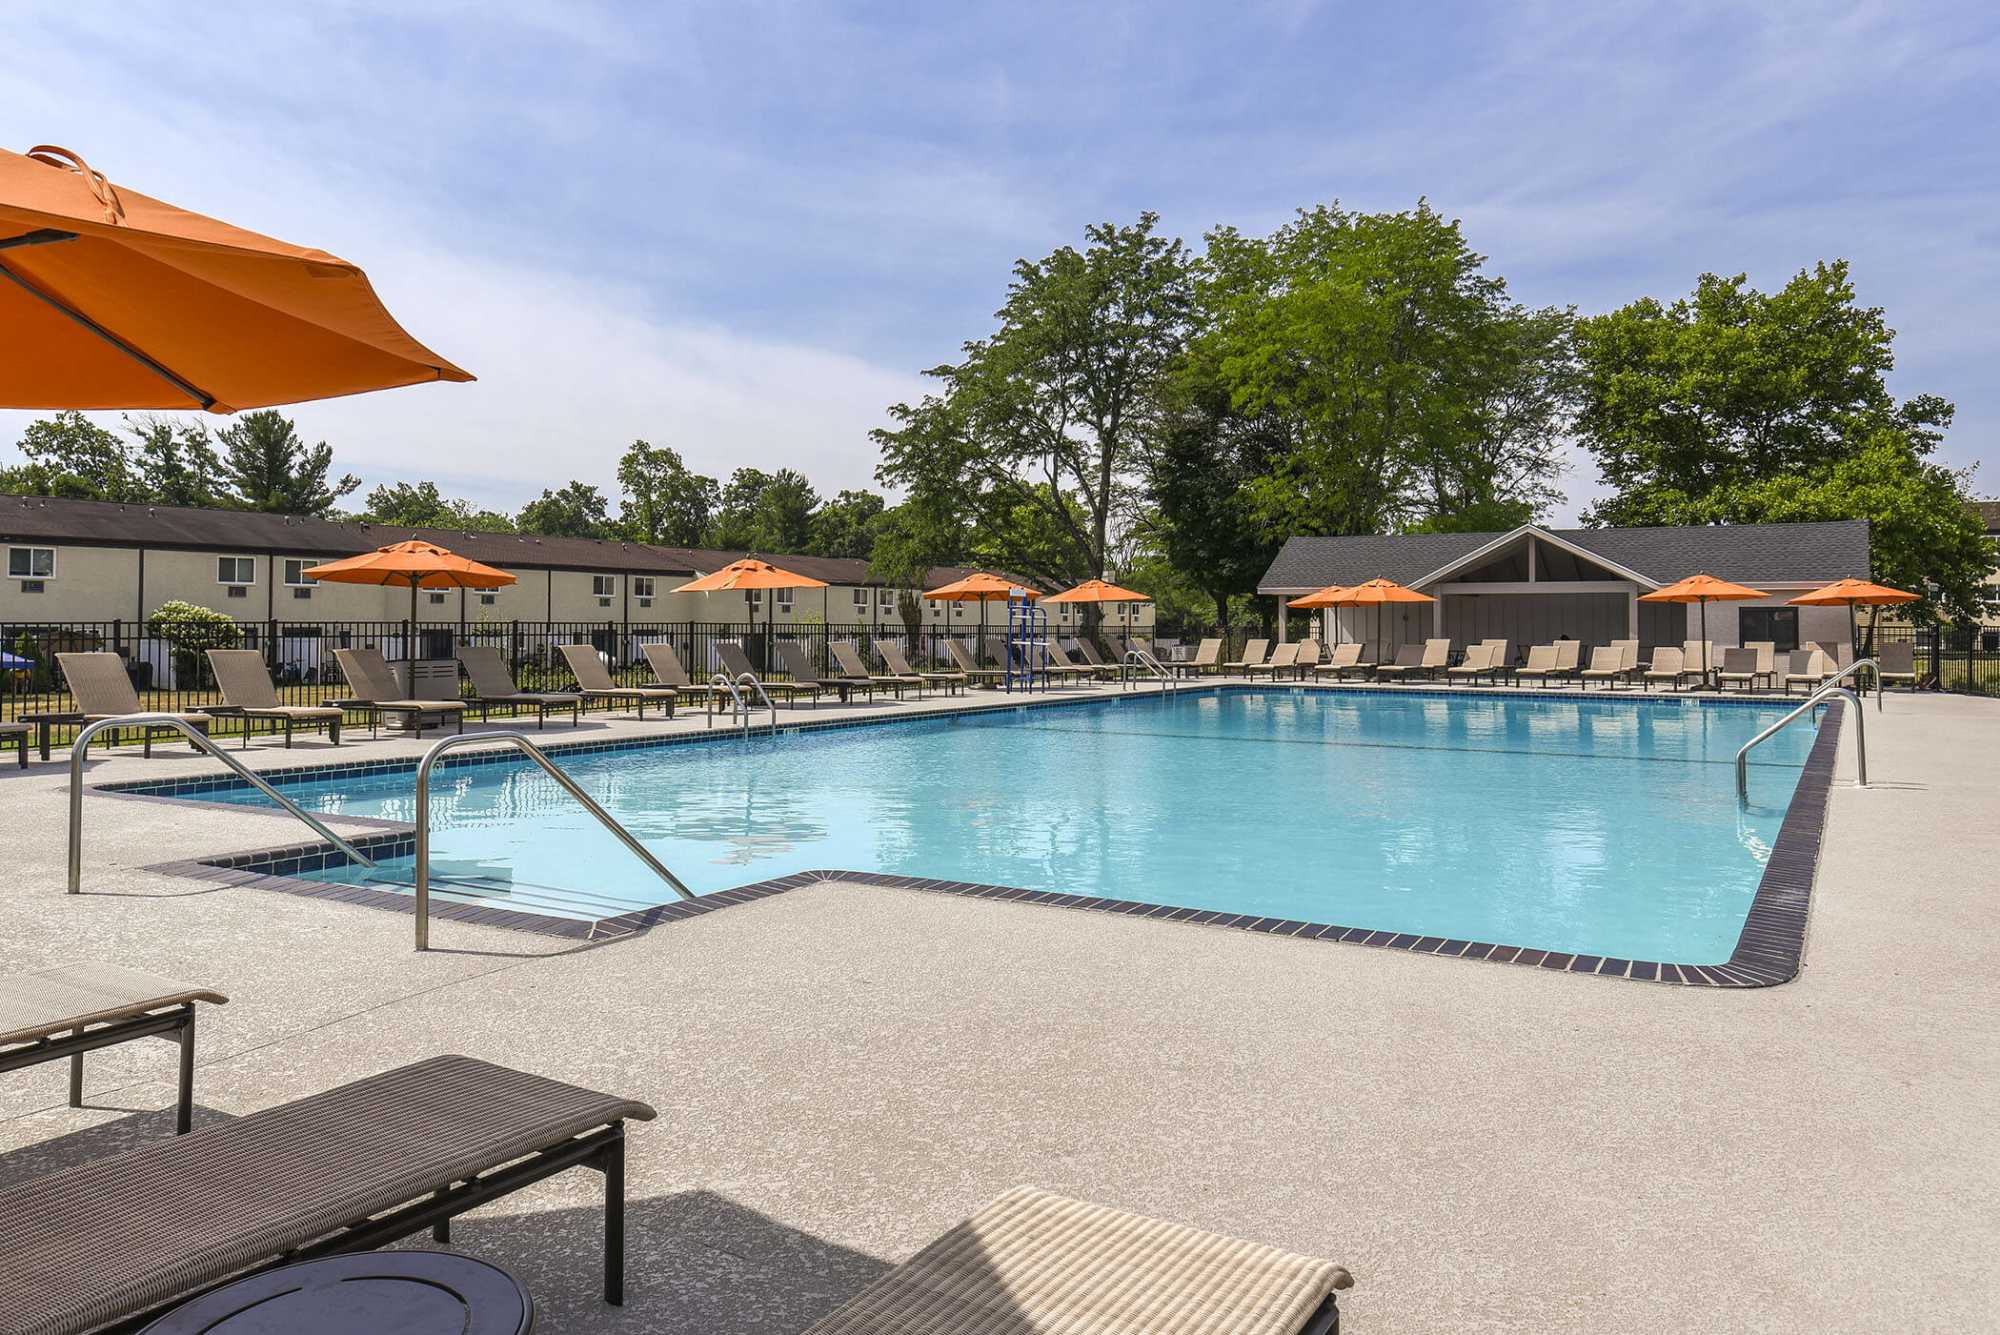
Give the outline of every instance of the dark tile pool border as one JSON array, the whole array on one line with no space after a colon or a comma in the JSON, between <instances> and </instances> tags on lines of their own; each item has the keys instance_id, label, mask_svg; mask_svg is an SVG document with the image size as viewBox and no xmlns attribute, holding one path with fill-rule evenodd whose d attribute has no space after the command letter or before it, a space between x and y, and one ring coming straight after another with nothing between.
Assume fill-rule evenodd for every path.
<instances>
[{"instance_id":1,"label":"dark tile pool border","mask_svg":"<svg viewBox=\"0 0 2000 1335\"><path fill-rule=\"evenodd\" d=\"M1511 964L1574 974L1693 986L1756 988L1783 984L1796 976L1802 963L1811 899L1846 703L1833 701L1808 755L1732 955L1719 965L1648 961L1554 952L1511 945L1188 908L1148 902L1103 899L1088 895L847 870L810 870L596 920L573 919L433 898L430 911L438 919L500 927L581 942L610 941L808 885L842 882L1075 909L1257 932L1297 939L1364 945L1442 957ZM305 880L298 874L344 864L349 860L330 845L319 843L269 848L155 865L158 873L413 914L412 896L370 888ZM413 851L414 835L404 825L353 840L364 851L394 858ZM819 726L868 726L872 719L832 721ZM611 743L587 749L627 749L632 743ZM1478 692L1442 691L1433 693L1462 696ZM309 767L308 772L354 767Z\"/></svg>"}]
</instances>

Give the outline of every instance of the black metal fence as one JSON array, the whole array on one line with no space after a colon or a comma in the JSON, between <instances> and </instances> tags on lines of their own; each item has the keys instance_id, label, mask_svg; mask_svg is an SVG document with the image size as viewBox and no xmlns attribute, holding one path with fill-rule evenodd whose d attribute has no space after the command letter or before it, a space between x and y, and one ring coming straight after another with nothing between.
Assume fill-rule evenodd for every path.
<instances>
[{"instance_id":1,"label":"black metal fence","mask_svg":"<svg viewBox=\"0 0 2000 1335\"><path fill-rule=\"evenodd\" d=\"M855 641L867 662L880 665L874 641L892 642L916 668L949 667L943 641L954 638L983 661L977 626L924 626L912 633L902 624L671 622L661 623L508 621L455 624L392 622L239 622L175 639L152 633L143 622L0 623L0 720L70 712L76 707L59 672L58 653L107 650L123 656L142 709L185 713L221 703L203 653L208 648L249 648L261 651L283 704L313 704L350 695L333 650L375 646L390 660L450 660L462 643L499 648L522 690L556 690L575 684L559 646L588 643L607 659L613 678L629 686L653 681L642 648L649 643L669 643L692 678L703 681L722 667L715 647L726 640L740 644L752 665L773 681L789 678L779 643L797 644L817 673L834 673L830 644ZM75 728L62 724L52 736L66 741ZM1005 624L997 620L985 633L1000 636Z\"/></svg>"}]
</instances>

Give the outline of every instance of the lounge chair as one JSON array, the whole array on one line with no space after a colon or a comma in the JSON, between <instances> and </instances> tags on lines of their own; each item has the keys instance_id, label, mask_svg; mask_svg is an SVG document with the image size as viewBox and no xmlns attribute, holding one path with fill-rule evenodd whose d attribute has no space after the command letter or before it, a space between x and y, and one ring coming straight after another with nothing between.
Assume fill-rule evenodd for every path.
<instances>
[{"instance_id":1,"label":"lounge chair","mask_svg":"<svg viewBox=\"0 0 2000 1335\"><path fill-rule=\"evenodd\" d=\"M1497 686L1503 677L1512 675L1515 669L1511 654L1512 643L1504 638L1489 638L1482 641L1489 651L1489 665L1488 670Z\"/></svg>"},{"instance_id":2,"label":"lounge chair","mask_svg":"<svg viewBox=\"0 0 2000 1335\"><path fill-rule=\"evenodd\" d=\"M1562 639L1555 642L1556 658L1553 676L1573 678L1577 677L1581 670L1581 642L1574 639Z\"/></svg>"},{"instance_id":3,"label":"lounge chair","mask_svg":"<svg viewBox=\"0 0 2000 1335\"><path fill-rule=\"evenodd\" d=\"M301 1258L374 1249L428 1228L447 1242L451 1217L574 1167L594 1168L605 1176L604 1298L615 1305L623 1301L625 1121L653 1119L653 1107L460 1056L442 1055L168 1140L41 1176L0 1193L0 1330L73 1335L115 1324L127 1329L216 1281Z\"/></svg>"},{"instance_id":4,"label":"lounge chair","mask_svg":"<svg viewBox=\"0 0 2000 1335\"><path fill-rule=\"evenodd\" d=\"M1095 678L1097 674L1094 668L1072 662L1057 641L1049 640L1044 647L1046 656L1044 670L1052 677L1073 682L1080 678Z\"/></svg>"},{"instance_id":5,"label":"lounge chair","mask_svg":"<svg viewBox=\"0 0 2000 1335\"><path fill-rule=\"evenodd\" d=\"M1200 642L1194 655L1186 661L1162 663L1168 670L1176 675L1191 675L1198 676L1217 671L1220 666L1219 659L1223 641L1219 638L1204 638Z\"/></svg>"},{"instance_id":6,"label":"lounge chair","mask_svg":"<svg viewBox=\"0 0 2000 1335\"><path fill-rule=\"evenodd\" d=\"M68 1102L70 1107L82 1107L84 1053L144 1037L162 1037L178 1043L180 1052L176 1134L190 1130L193 1096L195 1003L225 1004L228 998L213 989L194 987L118 964L88 962L63 965L0 978L0 1073L67 1057L70 1063Z\"/></svg>"},{"instance_id":7,"label":"lounge chair","mask_svg":"<svg viewBox=\"0 0 2000 1335\"><path fill-rule=\"evenodd\" d=\"M1875 656L1879 665L1878 674L1880 685L1885 686L1893 683L1902 684L1914 692L1917 682L1914 655L1914 645L1907 640L1883 644ZM23 762L25 765L25 741L23 741Z\"/></svg>"},{"instance_id":8,"label":"lounge chair","mask_svg":"<svg viewBox=\"0 0 2000 1335\"><path fill-rule=\"evenodd\" d=\"M677 701L686 700L697 703L725 697L727 693L711 684L693 682L671 644L663 641L640 644L641 651L659 686L673 689L677 695Z\"/></svg>"},{"instance_id":9,"label":"lounge chair","mask_svg":"<svg viewBox=\"0 0 2000 1335\"><path fill-rule=\"evenodd\" d=\"M1434 678L1447 667L1452 643L1448 638L1431 638L1421 646L1412 644L1401 646L1396 662L1377 668L1378 678L1386 674L1393 679L1406 679L1418 673Z\"/></svg>"},{"instance_id":10,"label":"lounge chair","mask_svg":"<svg viewBox=\"0 0 2000 1335\"><path fill-rule=\"evenodd\" d=\"M1247 642L1241 658L1221 665L1221 671L1248 674L1254 669L1261 667L1265 664L1270 643L1269 639L1252 639Z\"/></svg>"},{"instance_id":11,"label":"lounge chair","mask_svg":"<svg viewBox=\"0 0 2000 1335\"><path fill-rule=\"evenodd\" d=\"M1795 683L1808 693L1838 673L1838 669L1822 650L1814 648L1791 651L1782 682L1785 693L1789 695Z\"/></svg>"},{"instance_id":12,"label":"lounge chair","mask_svg":"<svg viewBox=\"0 0 2000 1335\"><path fill-rule=\"evenodd\" d=\"M595 647L589 644L566 644L558 646L587 704L591 699L601 699L610 703L629 702L636 705L639 720L644 720L646 703L664 704L667 718L673 717L679 693L671 687L624 687L614 681Z\"/></svg>"},{"instance_id":13,"label":"lounge chair","mask_svg":"<svg viewBox=\"0 0 2000 1335\"><path fill-rule=\"evenodd\" d=\"M1664 682L1670 684L1674 690L1679 691L1682 680L1691 674L1686 668L1683 650L1664 646L1655 649L1653 658L1641 677L1643 688L1649 691L1655 682Z\"/></svg>"},{"instance_id":14,"label":"lounge chair","mask_svg":"<svg viewBox=\"0 0 2000 1335\"><path fill-rule=\"evenodd\" d=\"M1399 645L1394 659L1376 665L1374 672L1376 679L1382 681L1401 679L1420 668L1424 658L1424 646L1412 642Z\"/></svg>"},{"instance_id":15,"label":"lounge chair","mask_svg":"<svg viewBox=\"0 0 2000 1335\"><path fill-rule=\"evenodd\" d=\"M209 649L205 652L224 702L221 706L206 706L202 712L215 716L236 716L244 719L243 744L247 749L254 720L266 719L282 727L285 747L291 748L295 726L325 727L331 743L338 746L344 710L328 706L285 705L280 702L261 653L247 649Z\"/></svg>"},{"instance_id":16,"label":"lounge chair","mask_svg":"<svg viewBox=\"0 0 2000 1335\"><path fill-rule=\"evenodd\" d=\"M483 721L495 706L506 706L516 713L524 707L534 707L539 728L545 729L548 710L567 710L572 714L572 727L579 725L583 697L575 693L527 692L519 690L498 648L486 645L462 645L458 651L458 659L471 683L474 695L467 705L480 707Z\"/></svg>"},{"instance_id":17,"label":"lounge chair","mask_svg":"<svg viewBox=\"0 0 2000 1335\"><path fill-rule=\"evenodd\" d=\"M1474 680L1491 673L1493 648L1483 642L1469 647L1463 661L1458 665L1447 668L1445 674L1448 680Z\"/></svg>"},{"instance_id":18,"label":"lounge chair","mask_svg":"<svg viewBox=\"0 0 2000 1335\"><path fill-rule=\"evenodd\" d=\"M948 695L954 689L961 693L966 689L968 678L964 673L957 671L921 671L911 666L900 647L892 641L877 639L873 645L891 674L904 677L915 676L932 689L943 688Z\"/></svg>"},{"instance_id":19,"label":"lounge chair","mask_svg":"<svg viewBox=\"0 0 2000 1335\"><path fill-rule=\"evenodd\" d=\"M1334 646L1327 660L1313 667L1314 676L1331 676L1337 679L1343 678L1348 672L1358 670L1363 645L1351 641Z\"/></svg>"},{"instance_id":20,"label":"lounge chair","mask_svg":"<svg viewBox=\"0 0 2000 1335\"><path fill-rule=\"evenodd\" d=\"M1719 666L1720 660L1712 641L1688 640L1682 644L1683 663L1687 675L1702 678Z\"/></svg>"},{"instance_id":21,"label":"lounge chair","mask_svg":"<svg viewBox=\"0 0 2000 1335\"><path fill-rule=\"evenodd\" d=\"M738 641L720 640L714 644L714 650L725 674L734 682L747 675L755 679L763 687L767 697L784 696L788 705L795 705L801 695L816 705L818 697L833 688L820 686L817 682L782 681L769 679L753 667L742 644Z\"/></svg>"},{"instance_id":22,"label":"lounge chair","mask_svg":"<svg viewBox=\"0 0 2000 1335\"><path fill-rule=\"evenodd\" d=\"M1084 660L1083 666L1088 666L1099 680L1117 680L1125 674L1122 659L1124 651L1120 651L1121 662L1116 664L1109 662L1102 657L1088 636L1077 638L1076 645L1077 651Z\"/></svg>"},{"instance_id":23,"label":"lounge chair","mask_svg":"<svg viewBox=\"0 0 2000 1335\"><path fill-rule=\"evenodd\" d=\"M1514 674L1517 681L1533 679L1545 686L1550 679L1559 674L1558 659L1558 646L1554 644L1530 646L1527 663L1516 669Z\"/></svg>"},{"instance_id":24,"label":"lounge chair","mask_svg":"<svg viewBox=\"0 0 2000 1335\"><path fill-rule=\"evenodd\" d=\"M1245 675L1254 679L1260 673L1268 673L1273 681L1279 680L1279 673L1291 670L1295 663L1300 649L1299 644L1289 642L1278 645L1264 662L1245 668Z\"/></svg>"},{"instance_id":25,"label":"lounge chair","mask_svg":"<svg viewBox=\"0 0 2000 1335\"><path fill-rule=\"evenodd\" d=\"M1352 1287L1353 1276L1336 1264L1026 1187L1017 1187L885 1273L804 1335L1154 1335L1335 1335L1340 1325L1335 1295Z\"/></svg>"},{"instance_id":26,"label":"lounge chair","mask_svg":"<svg viewBox=\"0 0 2000 1335\"><path fill-rule=\"evenodd\" d=\"M920 699L924 683L922 678L914 674L876 673L871 671L861 657L855 643L851 641L830 642L829 649L842 675L848 678L868 681L875 688L892 690L900 701L906 689L916 688Z\"/></svg>"},{"instance_id":27,"label":"lounge chair","mask_svg":"<svg viewBox=\"0 0 2000 1335\"><path fill-rule=\"evenodd\" d=\"M787 640L778 642L779 653L790 678L790 685L803 689L812 689L815 693L815 704L818 693L836 693L842 703L850 703L855 692L864 692L872 699L874 684L866 678L821 675L811 661L803 645Z\"/></svg>"},{"instance_id":28,"label":"lounge chair","mask_svg":"<svg viewBox=\"0 0 2000 1335\"><path fill-rule=\"evenodd\" d=\"M28 765L29 738L34 732L34 726L25 722L0 721L0 746L11 740L16 745L19 767L25 769Z\"/></svg>"},{"instance_id":29,"label":"lounge chair","mask_svg":"<svg viewBox=\"0 0 2000 1335\"><path fill-rule=\"evenodd\" d=\"M1610 642L1611 646L1620 652L1620 676L1630 680L1636 680L1639 670L1639 641L1635 639L1618 639Z\"/></svg>"},{"instance_id":30,"label":"lounge chair","mask_svg":"<svg viewBox=\"0 0 2000 1335\"><path fill-rule=\"evenodd\" d=\"M1722 657L1717 676L1719 684L1724 690L1733 686L1743 690L1755 690L1761 675L1758 670L1758 651L1747 647L1725 647L1722 652Z\"/></svg>"},{"instance_id":31,"label":"lounge chair","mask_svg":"<svg viewBox=\"0 0 2000 1335\"><path fill-rule=\"evenodd\" d=\"M1621 649L1614 645L1593 648L1589 664L1578 675L1585 689L1591 681L1603 681L1610 689L1616 689L1619 680L1624 674Z\"/></svg>"},{"instance_id":32,"label":"lounge chair","mask_svg":"<svg viewBox=\"0 0 2000 1335\"><path fill-rule=\"evenodd\" d=\"M335 657L343 676L356 697L355 707L367 710L377 718L383 713L407 715L416 736L421 737L425 717L457 722L458 731L463 732L463 702L459 700L417 700L405 696L379 649L366 647L335 650Z\"/></svg>"},{"instance_id":33,"label":"lounge chair","mask_svg":"<svg viewBox=\"0 0 2000 1335\"><path fill-rule=\"evenodd\" d=\"M942 641L947 656L972 684L992 687L1001 684L1006 676L1005 669L982 667L957 639L948 637Z\"/></svg>"},{"instance_id":34,"label":"lounge chair","mask_svg":"<svg viewBox=\"0 0 2000 1335\"><path fill-rule=\"evenodd\" d=\"M77 706L75 712L61 716L62 720L87 724L111 718L147 712L141 704L127 674L124 659L115 652L87 652L58 653L56 657L63 677ZM202 713L175 713L176 717L204 735L209 731L210 717ZM171 728L146 727L142 738L144 755L150 756L153 735L157 732L179 733Z\"/></svg>"},{"instance_id":35,"label":"lounge chair","mask_svg":"<svg viewBox=\"0 0 2000 1335\"><path fill-rule=\"evenodd\" d=\"M1303 680L1315 673L1322 656L1322 647L1316 639L1309 638L1301 641L1291 670L1294 677Z\"/></svg>"}]
</instances>

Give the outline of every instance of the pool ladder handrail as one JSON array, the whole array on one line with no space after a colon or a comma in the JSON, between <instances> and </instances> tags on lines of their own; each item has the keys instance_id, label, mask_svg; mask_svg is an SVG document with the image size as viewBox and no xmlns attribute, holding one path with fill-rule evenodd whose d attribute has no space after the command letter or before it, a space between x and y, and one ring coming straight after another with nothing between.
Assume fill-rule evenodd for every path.
<instances>
[{"instance_id":1,"label":"pool ladder handrail","mask_svg":"<svg viewBox=\"0 0 2000 1335\"><path fill-rule=\"evenodd\" d=\"M746 672L733 679L724 673L716 672L710 679L710 685L726 692L732 700L732 726L740 728L747 738L750 726L750 704L741 688L746 684L753 688L769 711L771 732L774 736L778 729L776 706L754 673ZM714 710L710 709L707 726L712 728Z\"/></svg>"},{"instance_id":2,"label":"pool ladder handrail","mask_svg":"<svg viewBox=\"0 0 2000 1335\"><path fill-rule=\"evenodd\" d=\"M1129 685L1130 677L1129 668L1135 664L1145 668L1164 685L1169 692L1177 691L1178 681L1151 652L1140 648L1129 648L1123 658L1128 671L1126 675L1126 689L1130 689Z\"/></svg>"},{"instance_id":3,"label":"pool ladder handrail","mask_svg":"<svg viewBox=\"0 0 2000 1335\"><path fill-rule=\"evenodd\" d=\"M696 896L622 825L587 793L525 734L514 730L443 737L427 750L416 771L414 826L415 830L415 947L419 952L428 950L429 925L430 779L434 765L445 753L462 746L492 742L506 743L523 752L684 900Z\"/></svg>"},{"instance_id":4,"label":"pool ladder handrail","mask_svg":"<svg viewBox=\"0 0 2000 1335\"><path fill-rule=\"evenodd\" d=\"M80 730L71 744L67 881L67 894L80 894L82 833L83 766L91 742L103 731L137 727L163 727L179 731L201 752L211 755L356 862L373 868L373 860L222 749L182 717L168 713L145 712L96 720Z\"/></svg>"},{"instance_id":5,"label":"pool ladder handrail","mask_svg":"<svg viewBox=\"0 0 2000 1335\"><path fill-rule=\"evenodd\" d=\"M1748 802L1748 756L1750 752L1804 714L1818 707L1827 696L1840 696L1854 706L1856 737L1857 787L1868 787L1865 736L1865 715L1860 698L1839 683L1864 668L1880 668L1876 659L1859 660L1823 682L1797 707L1744 744L1735 755L1736 786L1739 802ZM1880 690L1878 684L1878 712L1880 709Z\"/></svg>"}]
</instances>

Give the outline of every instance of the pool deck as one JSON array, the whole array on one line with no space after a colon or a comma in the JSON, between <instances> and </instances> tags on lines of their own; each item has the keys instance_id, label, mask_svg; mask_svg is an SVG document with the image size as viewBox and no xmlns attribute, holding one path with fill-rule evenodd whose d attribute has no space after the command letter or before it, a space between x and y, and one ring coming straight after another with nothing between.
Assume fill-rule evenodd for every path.
<instances>
[{"instance_id":1,"label":"pool deck","mask_svg":"<svg viewBox=\"0 0 2000 1335\"><path fill-rule=\"evenodd\" d=\"M569 1173L462 1220L454 1245L512 1268L532 1286L548 1330L723 1335L800 1331L877 1273L1012 1184L1032 1183L1336 1259L1359 1280L1344 1306L1351 1332L1980 1330L2000 1303L2000 1043L1992 913L2000 877L2000 701L1895 695L1867 720L1872 789L1852 788L1851 735L1842 740L1802 974L1785 986L1745 991L1646 985L1039 906L829 881L595 947L450 921L434 926L434 952L414 955L407 916L200 883L145 870L161 862L302 839L278 813L89 797L83 896L63 895L65 769L54 765L0 774L7 858L0 971L108 957L222 989L233 1001L201 1016L198 1120L234 1116L422 1056L459 1051L653 1101L662 1116L632 1132L628 1306L596 1302L597 1178ZM166 1134L173 1059L165 1044L129 1044L91 1057L85 1109L67 1109L60 1063L0 1077L0 1183ZM419 754L415 740L332 748L303 740L247 753L260 768ZM215 771L212 760L169 752L92 761L96 782ZM598 716L576 736L630 737L642 728Z\"/></svg>"}]
</instances>

